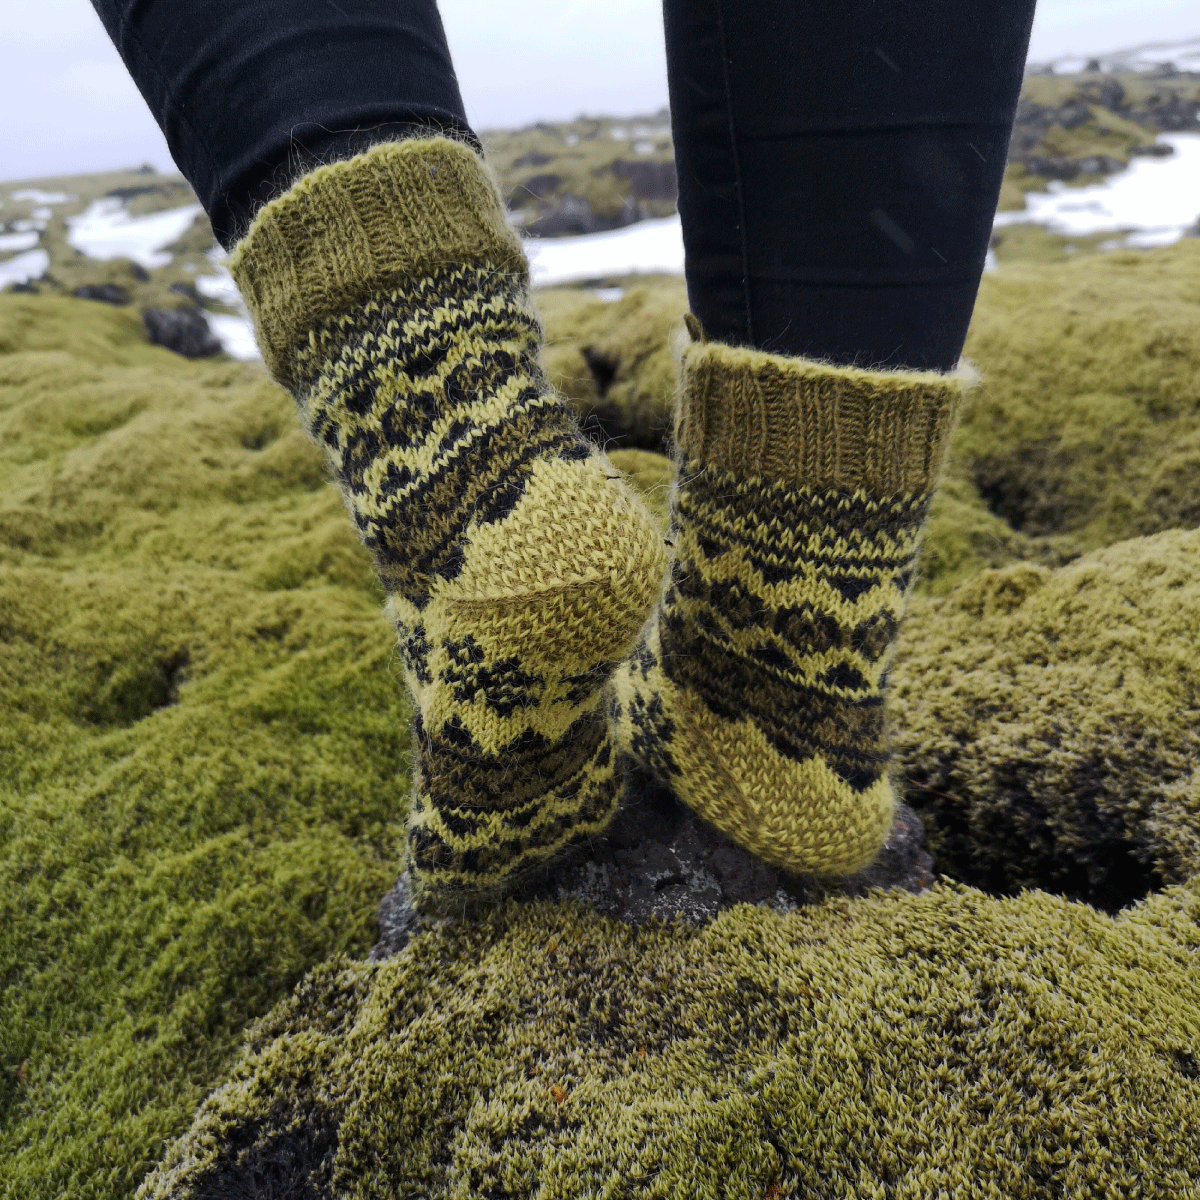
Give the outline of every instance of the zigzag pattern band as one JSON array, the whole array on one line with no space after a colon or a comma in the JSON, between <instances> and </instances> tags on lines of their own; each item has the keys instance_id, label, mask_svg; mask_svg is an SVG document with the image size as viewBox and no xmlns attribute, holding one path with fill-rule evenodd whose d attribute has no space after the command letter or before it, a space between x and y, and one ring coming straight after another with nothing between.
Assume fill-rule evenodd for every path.
<instances>
[{"instance_id":1,"label":"zigzag pattern band","mask_svg":"<svg viewBox=\"0 0 1200 1200\"><path fill-rule=\"evenodd\" d=\"M311 435L330 455L360 535L373 556L385 587L421 603L438 579L452 579L462 567L462 531L472 518L483 524L504 519L522 494L533 464L548 455L585 460L594 452L571 415L549 389L539 363L541 331L520 278L477 266L459 266L367 302L358 311L321 324L296 356L301 414Z\"/></svg>"}]
</instances>

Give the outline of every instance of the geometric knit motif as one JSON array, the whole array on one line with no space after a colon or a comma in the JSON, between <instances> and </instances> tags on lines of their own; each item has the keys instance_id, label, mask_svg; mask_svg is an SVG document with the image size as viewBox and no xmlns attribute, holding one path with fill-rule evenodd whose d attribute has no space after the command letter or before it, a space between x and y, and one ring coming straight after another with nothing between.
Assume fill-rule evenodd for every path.
<instances>
[{"instance_id":1,"label":"geometric knit motif","mask_svg":"<svg viewBox=\"0 0 1200 1200\"><path fill-rule=\"evenodd\" d=\"M610 714L620 747L655 773L698 813L760 857L786 869L824 875L850 874L872 860L890 829L893 806L885 728L884 693L891 652L918 554L930 493L882 497L817 490L754 477L746 478L692 459L681 464L672 500L673 560L670 579L654 617L616 679Z\"/></svg>"},{"instance_id":2,"label":"geometric knit motif","mask_svg":"<svg viewBox=\"0 0 1200 1200\"><path fill-rule=\"evenodd\" d=\"M294 359L295 390L303 421L333 467L351 515L383 582L413 703L414 789L408 821L407 859L416 902L430 912L502 894L515 880L603 831L619 800L615 755L606 724L601 692L616 662L628 653L656 598L665 564L663 541L644 508L579 428L546 381L540 359L541 330L520 274L479 264L450 266L375 296L354 310L319 323Z\"/></svg>"}]
</instances>

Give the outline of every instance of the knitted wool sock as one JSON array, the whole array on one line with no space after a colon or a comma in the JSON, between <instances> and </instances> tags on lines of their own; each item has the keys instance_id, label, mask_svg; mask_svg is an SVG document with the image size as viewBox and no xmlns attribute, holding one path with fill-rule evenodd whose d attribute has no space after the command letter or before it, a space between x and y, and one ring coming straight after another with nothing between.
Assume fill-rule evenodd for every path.
<instances>
[{"instance_id":1,"label":"knitted wool sock","mask_svg":"<svg viewBox=\"0 0 1200 1200\"><path fill-rule=\"evenodd\" d=\"M600 693L615 662L627 654L655 602L666 554L648 513L549 388L540 361L540 328L528 294L528 266L489 175L472 151L444 138L383 145L355 159L320 168L263 209L231 258L231 268L255 317L266 364L297 399L303 422L332 465L358 531L373 555L395 624L414 705L415 786L409 816L408 863L416 901L429 912L500 893L519 875L602 830L615 810L619 786Z\"/></svg>"},{"instance_id":2,"label":"knitted wool sock","mask_svg":"<svg viewBox=\"0 0 1200 1200\"><path fill-rule=\"evenodd\" d=\"M683 355L676 427L677 470L672 499L673 564L666 590L634 653L617 675L611 711L620 747L662 778L696 812L763 859L788 869L823 875L851 874L874 858L890 827L893 805L884 728L884 680L931 497L958 409L966 374L895 373L836 367L716 344L692 344Z\"/></svg>"}]
</instances>

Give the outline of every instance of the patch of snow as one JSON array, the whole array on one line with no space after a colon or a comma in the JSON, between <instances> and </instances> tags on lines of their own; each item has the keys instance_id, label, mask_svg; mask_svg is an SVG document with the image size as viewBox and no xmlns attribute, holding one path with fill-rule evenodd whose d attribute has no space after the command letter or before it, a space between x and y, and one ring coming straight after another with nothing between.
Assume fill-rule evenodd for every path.
<instances>
[{"instance_id":1,"label":"patch of snow","mask_svg":"<svg viewBox=\"0 0 1200 1200\"><path fill-rule=\"evenodd\" d=\"M596 298L605 303L610 303L618 301L622 299L624 295L624 288L617 286L612 287L601 287L593 289L593 293Z\"/></svg>"},{"instance_id":2,"label":"patch of snow","mask_svg":"<svg viewBox=\"0 0 1200 1200\"><path fill-rule=\"evenodd\" d=\"M130 217L121 199L106 197L93 202L81 216L66 218L69 229L67 240L72 247L94 258L103 259L126 257L149 269L163 267L171 263L171 255L161 249L183 236L203 210L198 204L163 211L140 217Z\"/></svg>"},{"instance_id":3,"label":"patch of snow","mask_svg":"<svg viewBox=\"0 0 1200 1200\"><path fill-rule=\"evenodd\" d=\"M41 205L48 205L68 203L77 199L76 195L59 192L44 192L37 189L24 189L10 194L10 199L14 201L26 201Z\"/></svg>"},{"instance_id":4,"label":"patch of snow","mask_svg":"<svg viewBox=\"0 0 1200 1200\"><path fill-rule=\"evenodd\" d=\"M569 146L574 146L578 144L579 140L579 136L572 132L570 132L564 135L564 142Z\"/></svg>"},{"instance_id":5,"label":"patch of snow","mask_svg":"<svg viewBox=\"0 0 1200 1200\"><path fill-rule=\"evenodd\" d=\"M17 231L41 231L45 229L47 222L43 220L27 219L20 219L12 222L12 228Z\"/></svg>"},{"instance_id":6,"label":"patch of snow","mask_svg":"<svg viewBox=\"0 0 1200 1200\"><path fill-rule=\"evenodd\" d=\"M40 278L49 269L49 254L44 250L36 249L20 254L0 263L0 290L10 285Z\"/></svg>"},{"instance_id":7,"label":"patch of snow","mask_svg":"<svg viewBox=\"0 0 1200 1200\"><path fill-rule=\"evenodd\" d=\"M583 280L642 273L683 274L684 252L680 220L675 217L644 221L615 231L573 237L527 240L524 245L531 264L531 277L534 286L547 286Z\"/></svg>"},{"instance_id":8,"label":"patch of snow","mask_svg":"<svg viewBox=\"0 0 1200 1200\"><path fill-rule=\"evenodd\" d=\"M1136 248L1140 249L1157 248L1172 245L1182 237L1183 230L1172 227L1165 229L1154 229L1131 232L1120 243L1121 248Z\"/></svg>"},{"instance_id":9,"label":"patch of snow","mask_svg":"<svg viewBox=\"0 0 1200 1200\"><path fill-rule=\"evenodd\" d=\"M50 207L40 206L31 210L31 217L37 220L48 221L53 215L53 211Z\"/></svg>"},{"instance_id":10,"label":"patch of snow","mask_svg":"<svg viewBox=\"0 0 1200 1200\"><path fill-rule=\"evenodd\" d=\"M1177 134L1160 136L1159 141L1172 146L1173 154L1165 158L1136 157L1127 169L1096 185L1071 189L1060 183L1051 183L1047 192L1027 193L1024 211L999 213L995 219L995 227L1027 223L1044 225L1049 231L1069 236L1082 236L1110 231L1126 233L1124 239L1103 243L1106 249L1118 245L1144 247L1168 245L1179 239L1196 218L1200 205L1200 134Z\"/></svg>"},{"instance_id":11,"label":"patch of snow","mask_svg":"<svg viewBox=\"0 0 1200 1200\"><path fill-rule=\"evenodd\" d=\"M246 318L232 315L207 313L205 316L213 332L227 353L240 360L253 360L261 357L255 336L252 323Z\"/></svg>"},{"instance_id":12,"label":"patch of snow","mask_svg":"<svg viewBox=\"0 0 1200 1200\"><path fill-rule=\"evenodd\" d=\"M985 273L990 273L998 270L998 261L993 249L989 248L986 253L984 269Z\"/></svg>"},{"instance_id":13,"label":"patch of snow","mask_svg":"<svg viewBox=\"0 0 1200 1200\"><path fill-rule=\"evenodd\" d=\"M11 251L17 251L26 250L36 246L39 240L39 233L34 231L0 234L0 250Z\"/></svg>"},{"instance_id":14,"label":"patch of snow","mask_svg":"<svg viewBox=\"0 0 1200 1200\"><path fill-rule=\"evenodd\" d=\"M647 155L653 153L656 145L651 141L642 140L635 143L633 147L635 153L642 155Z\"/></svg>"},{"instance_id":15,"label":"patch of snow","mask_svg":"<svg viewBox=\"0 0 1200 1200\"><path fill-rule=\"evenodd\" d=\"M614 140L623 141L628 139L628 132L624 127L616 126L610 129L610 137Z\"/></svg>"},{"instance_id":16,"label":"patch of snow","mask_svg":"<svg viewBox=\"0 0 1200 1200\"><path fill-rule=\"evenodd\" d=\"M197 276L194 282L198 292L209 299L228 306L241 307L241 296L231 274L222 267L218 267L218 274Z\"/></svg>"}]
</instances>

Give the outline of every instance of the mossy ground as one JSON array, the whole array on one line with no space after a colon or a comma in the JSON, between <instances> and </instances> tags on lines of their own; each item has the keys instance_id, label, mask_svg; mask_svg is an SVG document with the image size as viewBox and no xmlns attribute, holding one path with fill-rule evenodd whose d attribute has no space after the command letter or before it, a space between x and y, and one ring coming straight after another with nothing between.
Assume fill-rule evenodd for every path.
<instances>
[{"instance_id":1,"label":"mossy ground","mask_svg":"<svg viewBox=\"0 0 1200 1200\"><path fill-rule=\"evenodd\" d=\"M634 936L575 913L507 912L479 931L432 935L392 964L365 966L377 901L395 878L407 786L407 716L377 586L315 451L297 431L290 401L252 364L186 361L148 345L133 311L45 295L0 297L0 1112L0 1195L130 1197L212 1088L230 1078L246 1028L282 1003L174 1161L196 1181L221 1152L204 1138L243 1122L243 1150L275 1135L275 1118L247 1133L273 1095L290 1114L320 1080L347 1164L378 1148L386 1159L354 1185L365 1196L390 1178L408 1125L431 1121L406 1171L454 1172L458 1196L494 1177L493 1195L524 1195L532 1161L552 1196L597 1176L610 1130L686 1129L689 1136L619 1163L628 1192L747 1195L928 1194L964 1161L1001 1172L1023 1160L1029 1179L997 1195L1086 1194L1088 1162L1116 1187L1136 1163L1147 1195L1185 1195L1197 1172L1200 1011L1193 960L1200 945L1194 883L1178 885L1117 918L1039 893L1001 901L968 889L830 905L797 917L731 913L704 935L662 928ZM969 349L987 377L968 410L930 533L926 576L909 643L911 728L975 704L966 742L1002 734L1026 696L1013 682L1038 642L1057 636L1075 681L1028 690L1065 722L1091 710L1102 686L1115 697L1061 758L1105 747L1101 716L1123 705L1142 714L1151 753L1113 761L1100 812L1131 808L1124 836L1167 882L1195 871L1199 796L1187 729L1194 729L1194 582L1161 594L1150 569L1186 574L1196 535L1166 533L1047 574L1046 568L1125 537L1194 525L1199 245L1004 270L985 279ZM678 280L607 305L585 294L543 297L556 375L566 379L573 347L610 341L631 374L609 390L662 427L670 390L664 335L683 306ZM1149 563L1136 580L1161 607L1109 630L1144 671L1113 681L1120 658L1086 633L1132 586L1124 573ZM969 609L985 568L1043 582L1049 608ZM668 468L661 456L631 448L619 460L661 508ZM959 804L987 800L989 758L967 763L959 747ZM513 1074L539 1037L554 1079ZM966 695L951 669L962 646L977 653ZM997 887L1041 876L1017 855ZM1053 624L1075 610L1085 656ZM1074 776L1030 770L1039 797ZM656 1087L625 1073L645 1048ZM1142 772L1128 796L1118 787L1129 762ZM1055 811L1065 830L1082 810L1064 801ZM1003 1163L988 1149L1012 1134Z\"/></svg>"},{"instance_id":2,"label":"mossy ground","mask_svg":"<svg viewBox=\"0 0 1200 1200\"><path fill-rule=\"evenodd\" d=\"M373 942L373 906L394 877L407 777L406 714L374 579L313 448L295 431L291 402L252 365L189 362L146 345L136 317L101 304L37 297L0 300L0 902L0 1195L126 1197L233 1058L243 1029L333 951L361 952Z\"/></svg>"},{"instance_id":3,"label":"mossy ground","mask_svg":"<svg viewBox=\"0 0 1200 1200\"><path fill-rule=\"evenodd\" d=\"M520 224L528 224L547 211L565 195L585 199L600 218L615 219L637 189L631 188L630 171L646 171L648 166L672 169L674 160L669 113L663 112L628 118L582 117L570 122L540 123L522 129L485 131L480 135L489 158L500 178L507 203ZM666 217L674 211L674 196L665 194L655 197L639 196L643 216Z\"/></svg>"},{"instance_id":4,"label":"mossy ground","mask_svg":"<svg viewBox=\"0 0 1200 1200\"><path fill-rule=\"evenodd\" d=\"M999 901L967 888L940 886L923 895L883 894L783 915L746 905L724 912L707 928L623 926L579 910L513 906L476 926L423 936L385 964L330 962L250 1035L246 1056L142 1194L146 1200L308 1196L382 1200L398 1197L708 1200L927 1200L931 1195L1011 1200L1195 1197L1200 1170L1200 975L1200 894L1194 886L1174 889L1115 919L1038 892Z\"/></svg>"},{"instance_id":5,"label":"mossy ground","mask_svg":"<svg viewBox=\"0 0 1200 1200\"><path fill-rule=\"evenodd\" d=\"M1195 790L1200 746L1200 530L1177 530L1107 546L1055 572L1028 562L981 572L940 599L915 602L901 631L890 702L898 773L908 803L924 816L938 869L993 892L1040 886L1117 909L1167 882L1180 882L1200 873L1200 797Z\"/></svg>"}]
</instances>

